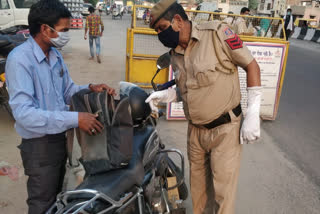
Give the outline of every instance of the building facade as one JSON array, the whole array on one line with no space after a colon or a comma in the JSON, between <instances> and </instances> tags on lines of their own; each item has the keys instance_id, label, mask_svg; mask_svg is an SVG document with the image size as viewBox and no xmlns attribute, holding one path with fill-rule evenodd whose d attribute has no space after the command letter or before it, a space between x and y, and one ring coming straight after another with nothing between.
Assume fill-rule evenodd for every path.
<instances>
[{"instance_id":1,"label":"building facade","mask_svg":"<svg viewBox=\"0 0 320 214\"><path fill-rule=\"evenodd\" d=\"M244 7L248 7L248 0L203 0L203 2L215 2L217 5L219 11L223 13L227 13L231 11L232 12L235 14L240 14L241 9Z\"/></svg>"},{"instance_id":2,"label":"building facade","mask_svg":"<svg viewBox=\"0 0 320 214\"><path fill-rule=\"evenodd\" d=\"M286 3L288 4L288 8L292 8L292 12L295 17L295 18L314 19L316 20L316 25L318 25L319 27L320 21L320 4L319 0L301 0L299 1L295 0L290 0Z\"/></svg>"},{"instance_id":3,"label":"building facade","mask_svg":"<svg viewBox=\"0 0 320 214\"><path fill-rule=\"evenodd\" d=\"M257 14L263 16L263 15L275 17L280 17L284 15L286 10L286 0L259 0L260 2L258 3Z\"/></svg>"}]
</instances>

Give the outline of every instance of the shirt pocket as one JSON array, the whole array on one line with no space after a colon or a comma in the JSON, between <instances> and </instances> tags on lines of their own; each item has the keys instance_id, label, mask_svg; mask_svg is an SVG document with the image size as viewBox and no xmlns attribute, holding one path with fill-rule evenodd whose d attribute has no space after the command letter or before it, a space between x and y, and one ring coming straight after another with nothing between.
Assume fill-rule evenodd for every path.
<instances>
[{"instance_id":1,"label":"shirt pocket","mask_svg":"<svg viewBox=\"0 0 320 214\"><path fill-rule=\"evenodd\" d=\"M198 88L207 87L213 85L216 81L220 73L216 71L214 63L194 63L192 66L192 74L190 78L188 78L187 87L192 89L196 89Z\"/></svg>"}]
</instances>

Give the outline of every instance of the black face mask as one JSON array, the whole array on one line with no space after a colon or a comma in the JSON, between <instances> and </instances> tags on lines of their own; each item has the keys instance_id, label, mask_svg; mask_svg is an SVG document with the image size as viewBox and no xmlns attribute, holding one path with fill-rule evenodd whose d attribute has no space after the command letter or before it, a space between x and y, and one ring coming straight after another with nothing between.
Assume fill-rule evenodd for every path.
<instances>
[{"instance_id":1,"label":"black face mask","mask_svg":"<svg viewBox=\"0 0 320 214\"><path fill-rule=\"evenodd\" d=\"M178 46L179 42L179 31L177 32L173 30L171 24L167 29L163 31L158 34L158 37L161 43L165 46L169 48L176 48Z\"/></svg>"}]
</instances>

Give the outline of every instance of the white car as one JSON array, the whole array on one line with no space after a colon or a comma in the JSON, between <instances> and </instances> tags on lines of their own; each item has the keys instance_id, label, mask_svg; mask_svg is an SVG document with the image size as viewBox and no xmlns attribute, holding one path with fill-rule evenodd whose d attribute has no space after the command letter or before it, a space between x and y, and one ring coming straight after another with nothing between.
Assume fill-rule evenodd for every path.
<instances>
[{"instance_id":1,"label":"white car","mask_svg":"<svg viewBox=\"0 0 320 214\"><path fill-rule=\"evenodd\" d=\"M33 4L39 1L40 0L18 0L20 1L14 0L0 0L0 30L16 26L19 27L26 28L28 25L28 16L30 8Z\"/></svg>"},{"instance_id":2,"label":"white car","mask_svg":"<svg viewBox=\"0 0 320 214\"><path fill-rule=\"evenodd\" d=\"M81 13L84 17L85 16L90 15L90 14L89 10L88 10L91 5L92 8L92 4L88 3L84 3L83 5L83 9Z\"/></svg>"}]
</instances>

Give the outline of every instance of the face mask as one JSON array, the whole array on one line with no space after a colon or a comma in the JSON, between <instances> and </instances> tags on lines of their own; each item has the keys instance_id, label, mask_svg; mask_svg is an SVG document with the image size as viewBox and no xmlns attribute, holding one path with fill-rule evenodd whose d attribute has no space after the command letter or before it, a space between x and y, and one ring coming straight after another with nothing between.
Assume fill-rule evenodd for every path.
<instances>
[{"instance_id":1,"label":"face mask","mask_svg":"<svg viewBox=\"0 0 320 214\"><path fill-rule=\"evenodd\" d=\"M48 27L50 28L56 32L57 32L58 36L57 38L50 38L50 42L57 48L61 48L65 46L70 40L69 32L68 31L66 32L59 32L49 26Z\"/></svg>"},{"instance_id":2,"label":"face mask","mask_svg":"<svg viewBox=\"0 0 320 214\"><path fill-rule=\"evenodd\" d=\"M291 15L291 12L287 12L288 15Z\"/></svg>"},{"instance_id":3,"label":"face mask","mask_svg":"<svg viewBox=\"0 0 320 214\"><path fill-rule=\"evenodd\" d=\"M167 28L167 29L163 31L158 34L158 37L161 43L165 46L169 48L176 48L178 46L179 42L179 32L174 31L171 25Z\"/></svg>"}]
</instances>

